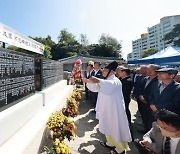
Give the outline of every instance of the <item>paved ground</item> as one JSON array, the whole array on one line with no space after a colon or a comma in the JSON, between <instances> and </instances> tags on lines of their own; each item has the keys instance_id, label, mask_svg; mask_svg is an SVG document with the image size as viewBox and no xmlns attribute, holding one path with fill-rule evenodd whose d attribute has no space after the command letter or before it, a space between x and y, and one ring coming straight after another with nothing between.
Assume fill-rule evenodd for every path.
<instances>
[{"instance_id":1,"label":"paved ground","mask_svg":"<svg viewBox=\"0 0 180 154\"><path fill-rule=\"evenodd\" d=\"M104 140L105 142L105 138L104 135L99 132L98 127L98 121L99 120L95 119L95 113L94 113L91 105L90 102L86 101L82 101L79 108L80 115L75 118L74 118L77 128L77 135L74 141L66 142L69 146L71 148L72 154L108 154L108 152L111 151L107 148L106 148L99 144L99 140ZM130 104L130 108L132 115L132 131L135 139L136 138L142 138L142 134L137 133L137 129L142 129L142 126L138 125L137 123L141 122L141 121L137 112L137 106L136 102L132 100ZM138 152L136 148L133 143L128 144L130 145L131 151L128 151L127 154L138 154Z\"/></svg>"}]
</instances>

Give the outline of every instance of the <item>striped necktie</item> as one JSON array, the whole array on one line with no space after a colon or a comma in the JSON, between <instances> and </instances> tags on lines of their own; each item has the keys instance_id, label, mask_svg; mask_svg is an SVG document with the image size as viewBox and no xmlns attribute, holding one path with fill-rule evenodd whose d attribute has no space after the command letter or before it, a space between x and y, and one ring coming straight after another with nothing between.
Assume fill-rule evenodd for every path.
<instances>
[{"instance_id":1,"label":"striped necktie","mask_svg":"<svg viewBox=\"0 0 180 154\"><path fill-rule=\"evenodd\" d=\"M163 154L171 154L170 145L170 137L166 137L166 139L164 145L164 150Z\"/></svg>"}]
</instances>

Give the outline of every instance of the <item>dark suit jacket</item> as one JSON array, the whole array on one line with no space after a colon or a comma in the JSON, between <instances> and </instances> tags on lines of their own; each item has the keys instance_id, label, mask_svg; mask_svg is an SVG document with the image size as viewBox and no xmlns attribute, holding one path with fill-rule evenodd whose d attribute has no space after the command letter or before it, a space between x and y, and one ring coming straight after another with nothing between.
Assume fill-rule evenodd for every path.
<instances>
[{"instance_id":1,"label":"dark suit jacket","mask_svg":"<svg viewBox=\"0 0 180 154\"><path fill-rule=\"evenodd\" d=\"M92 96L92 100L95 106L97 100L98 92L91 92ZM94 76L101 79L103 78L102 74L102 70L100 69L95 75L95 70L94 73L91 75Z\"/></svg>"},{"instance_id":2,"label":"dark suit jacket","mask_svg":"<svg viewBox=\"0 0 180 154\"><path fill-rule=\"evenodd\" d=\"M149 99L151 91L152 91L152 87L153 83L158 81L157 75L156 77L152 79L146 87L145 87L147 80L148 82L148 77L144 77L146 78L142 79L141 88L141 94L139 95L142 95L146 101L148 103L149 103Z\"/></svg>"},{"instance_id":3,"label":"dark suit jacket","mask_svg":"<svg viewBox=\"0 0 180 154\"><path fill-rule=\"evenodd\" d=\"M102 74L102 70L101 69L95 74L94 72L94 76L101 79L103 78Z\"/></svg>"},{"instance_id":4,"label":"dark suit jacket","mask_svg":"<svg viewBox=\"0 0 180 154\"><path fill-rule=\"evenodd\" d=\"M87 73L88 72L84 71L84 77L87 78L88 78Z\"/></svg>"},{"instance_id":5,"label":"dark suit jacket","mask_svg":"<svg viewBox=\"0 0 180 154\"><path fill-rule=\"evenodd\" d=\"M92 70L90 75L89 78L90 78L95 75L95 70Z\"/></svg>"},{"instance_id":6,"label":"dark suit jacket","mask_svg":"<svg viewBox=\"0 0 180 154\"><path fill-rule=\"evenodd\" d=\"M85 71L84 76L86 79L87 77L87 79L92 77L93 75L94 77L95 71L93 69L90 74L87 75L87 72Z\"/></svg>"},{"instance_id":7,"label":"dark suit jacket","mask_svg":"<svg viewBox=\"0 0 180 154\"><path fill-rule=\"evenodd\" d=\"M84 77L88 79L92 77L94 75L95 71L93 69L90 74L87 75L87 74L86 70L84 73ZM86 83L85 85L85 90L88 91L89 91L86 86Z\"/></svg>"},{"instance_id":8,"label":"dark suit jacket","mask_svg":"<svg viewBox=\"0 0 180 154\"><path fill-rule=\"evenodd\" d=\"M147 138L148 138L148 140L152 141L151 146L151 150L153 151L157 153L155 154L162 154L163 149L164 137L161 132L161 131L156 122L155 121L152 125L152 127L150 131L146 133L143 137L144 139ZM180 154L180 141L179 141L176 148L175 154Z\"/></svg>"},{"instance_id":9,"label":"dark suit jacket","mask_svg":"<svg viewBox=\"0 0 180 154\"><path fill-rule=\"evenodd\" d=\"M129 105L130 101L130 95L134 84L133 83L132 79L131 79L129 75L128 77L126 77L122 79L121 78L122 85L122 89L124 100L126 104L128 103Z\"/></svg>"},{"instance_id":10,"label":"dark suit jacket","mask_svg":"<svg viewBox=\"0 0 180 154\"><path fill-rule=\"evenodd\" d=\"M160 87L160 83L159 82L155 82L152 86L152 92L150 96L150 104L152 104L156 106L158 110L161 109L166 109L176 113L180 114L180 84L173 80L160 94L159 87Z\"/></svg>"},{"instance_id":11,"label":"dark suit jacket","mask_svg":"<svg viewBox=\"0 0 180 154\"><path fill-rule=\"evenodd\" d=\"M145 76L139 75L136 77L136 82L135 80L134 84L133 97L134 95L137 99L139 97L141 93L141 89L142 81Z\"/></svg>"}]
</instances>

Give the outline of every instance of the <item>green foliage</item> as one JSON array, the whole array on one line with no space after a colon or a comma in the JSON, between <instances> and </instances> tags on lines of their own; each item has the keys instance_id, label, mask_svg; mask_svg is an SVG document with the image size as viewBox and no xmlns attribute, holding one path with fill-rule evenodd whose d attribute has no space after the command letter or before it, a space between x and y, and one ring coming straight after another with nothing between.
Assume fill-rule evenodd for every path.
<instances>
[{"instance_id":1,"label":"green foliage","mask_svg":"<svg viewBox=\"0 0 180 154\"><path fill-rule=\"evenodd\" d=\"M89 42L87 38L87 35L85 34L80 34L80 42L82 46L87 46Z\"/></svg>"},{"instance_id":2,"label":"green foliage","mask_svg":"<svg viewBox=\"0 0 180 154\"><path fill-rule=\"evenodd\" d=\"M152 48L150 49L149 49L143 52L142 54L142 58L144 58L154 54L158 52L158 49Z\"/></svg>"},{"instance_id":3,"label":"green foliage","mask_svg":"<svg viewBox=\"0 0 180 154\"><path fill-rule=\"evenodd\" d=\"M58 44L54 45L51 51L52 53L52 58L55 59L55 60L64 58L75 55L79 52L79 47L80 45L78 41L76 40L74 35L67 31L67 29L62 29L58 37Z\"/></svg>"},{"instance_id":4,"label":"green foliage","mask_svg":"<svg viewBox=\"0 0 180 154\"><path fill-rule=\"evenodd\" d=\"M35 55L36 53L23 49L15 46L9 46L7 49L16 51L26 53L31 55ZM52 58L51 53L51 47L50 47L47 45L45 45L45 53L44 57L46 58L50 58L48 59Z\"/></svg>"},{"instance_id":5,"label":"green foliage","mask_svg":"<svg viewBox=\"0 0 180 154\"><path fill-rule=\"evenodd\" d=\"M99 44L97 45L96 43L93 55L108 57L121 57L121 48L122 48L120 43L119 43L117 39L105 34L102 34L99 40Z\"/></svg>"},{"instance_id":6,"label":"green foliage","mask_svg":"<svg viewBox=\"0 0 180 154\"><path fill-rule=\"evenodd\" d=\"M128 53L127 58L132 58L132 53Z\"/></svg>"},{"instance_id":7,"label":"green foliage","mask_svg":"<svg viewBox=\"0 0 180 154\"><path fill-rule=\"evenodd\" d=\"M88 40L86 34L81 34L80 36L79 43L78 41L73 34L67 31L67 29L62 29L64 30L61 30L59 35L58 38L58 43L54 43L56 42L52 41L51 36L48 35L46 38L40 37L30 37L33 39L45 45L45 55L43 55L47 58L51 58L55 60L56 60L68 57L73 56L79 53L83 54L84 55L90 55L108 57L121 57L121 45L116 38L114 38L106 34L102 34L100 37L99 42L98 44L88 44L89 41ZM9 49L18 51L23 52L29 52L27 51L14 46L10 46Z\"/></svg>"},{"instance_id":8,"label":"green foliage","mask_svg":"<svg viewBox=\"0 0 180 154\"><path fill-rule=\"evenodd\" d=\"M29 37L43 44L44 46L45 44L45 53L44 57L47 58L52 58L51 53L51 49L55 44L56 43L52 41L51 36L48 35L47 38L37 37L32 38L34 37ZM9 46L8 49L20 52L27 53L33 55L35 55L35 53L21 48L14 46Z\"/></svg>"},{"instance_id":9,"label":"green foliage","mask_svg":"<svg viewBox=\"0 0 180 154\"><path fill-rule=\"evenodd\" d=\"M10 50L18 51L20 48L12 45L6 48Z\"/></svg>"},{"instance_id":10,"label":"green foliage","mask_svg":"<svg viewBox=\"0 0 180 154\"><path fill-rule=\"evenodd\" d=\"M43 147L43 152L46 152L43 154L56 154L55 148L54 147L50 148L49 148L46 146Z\"/></svg>"},{"instance_id":11,"label":"green foliage","mask_svg":"<svg viewBox=\"0 0 180 154\"><path fill-rule=\"evenodd\" d=\"M52 58L51 51L51 47L47 45L45 45L45 53L44 57L47 58L51 59Z\"/></svg>"},{"instance_id":12,"label":"green foliage","mask_svg":"<svg viewBox=\"0 0 180 154\"><path fill-rule=\"evenodd\" d=\"M89 55L88 51L87 50L89 49L84 49L86 50L82 50L79 52L83 55Z\"/></svg>"},{"instance_id":13,"label":"green foliage","mask_svg":"<svg viewBox=\"0 0 180 154\"><path fill-rule=\"evenodd\" d=\"M79 43L75 38L75 36L71 33L66 30L68 29L63 29L62 31L61 29L60 35L58 37L58 44L64 46L70 46L79 45Z\"/></svg>"},{"instance_id":14,"label":"green foliage","mask_svg":"<svg viewBox=\"0 0 180 154\"><path fill-rule=\"evenodd\" d=\"M35 53L33 53L29 51L15 46L11 45L12 46L7 47L7 49L16 51L25 53L30 54L31 53L31 55Z\"/></svg>"},{"instance_id":15,"label":"green foliage","mask_svg":"<svg viewBox=\"0 0 180 154\"><path fill-rule=\"evenodd\" d=\"M80 39L79 52L80 53L84 55L89 55L88 50L88 49L89 45L88 47L89 42L87 38L87 35L85 34L80 34Z\"/></svg>"},{"instance_id":16,"label":"green foliage","mask_svg":"<svg viewBox=\"0 0 180 154\"><path fill-rule=\"evenodd\" d=\"M170 41L168 42L171 43L173 42L175 46L179 46L180 48L180 24L176 24L178 25L175 25L171 32L167 33L164 37L163 39L166 41Z\"/></svg>"},{"instance_id":17,"label":"green foliage","mask_svg":"<svg viewBox=\"0 0 180 154\"><path fill-rule=\"evenodd\" d=\"M38 37L30 37L33 39L41 43L46 46L46 45L50 47L51 49L55 44L54 40L53 42L50 35L49 34L46 38Z\"/></svg>"},{"instance_id":18,"label":"green foliage","mask_svg":"<svg viewBox=\"0 0 180 154\"><path fill-rule=\"evenodd\" d=\"M55 47L55 42L53 41L52 40L50 35L49 34L46 38L38 37L33 37L35 38L31 37L31 38L43 44L44 46L45 44L45 53L44 57L47 58L51 59L52 57L51 53L51 49L54 45Z\"/></svg>"},{"instance_id":19,"label":"green foliage","mask_svg":"<svg viewBox=\"0 0 180 154\"><path fill-rule=\"evenodd\" d=\"M69 57L74 56L78 53L74 52L67 52L67 56Z\"/></svg>"}]
</instances>

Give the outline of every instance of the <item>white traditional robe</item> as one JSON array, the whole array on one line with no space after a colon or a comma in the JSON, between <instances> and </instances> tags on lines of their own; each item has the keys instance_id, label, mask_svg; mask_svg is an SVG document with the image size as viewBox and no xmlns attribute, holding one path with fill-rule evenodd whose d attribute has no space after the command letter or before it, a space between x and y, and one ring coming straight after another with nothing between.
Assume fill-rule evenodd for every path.
<instances>
[{"instance_id":1,"label":"white traditional robe","mask_svg":"<svg viewBox=\"0 0 180 154\"><path fill-rule=\"evenodd\" d=\"M99 119L99 131L104 134L107 135L111 135L117 142L128 141L126 142L131 142L132 141L128 122L125 110L124 98L123 97L122 90L122 86L121 82L115 75L111 75L107 80L101 79L99 79L101 83L91 83L87 84L88 89L94 92L98 92L98 95L96 107L96 118Z\"/></svg>"}]
</instances>

